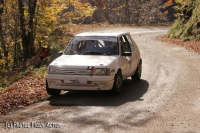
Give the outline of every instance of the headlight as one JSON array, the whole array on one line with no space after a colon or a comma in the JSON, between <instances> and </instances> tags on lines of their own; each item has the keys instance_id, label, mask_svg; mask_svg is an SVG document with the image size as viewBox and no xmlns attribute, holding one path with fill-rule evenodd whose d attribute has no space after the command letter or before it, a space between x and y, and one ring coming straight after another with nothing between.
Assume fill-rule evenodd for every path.
<instances>
[{"instance_id":1,"label":"headlight","mask_svg":"<svg viewBox=\"0 0 200 133\"><path fill-rule=\"evenodd\" d=\"M49 74L59 74L60 72L59 68L50 67L49 70Z\"/></svg>"},{"instance_id":2,"label":"headlight","mask_svg":"<svg viewBox=\"0 0 200 133\"><path fill-rule=\"evenodd\" d=\"M105 68L99 69L98 68L94 70L94 74L92 75L97 76L106 76L107 74L107 70L109 70Z\"/></svg>"}]
</instances>

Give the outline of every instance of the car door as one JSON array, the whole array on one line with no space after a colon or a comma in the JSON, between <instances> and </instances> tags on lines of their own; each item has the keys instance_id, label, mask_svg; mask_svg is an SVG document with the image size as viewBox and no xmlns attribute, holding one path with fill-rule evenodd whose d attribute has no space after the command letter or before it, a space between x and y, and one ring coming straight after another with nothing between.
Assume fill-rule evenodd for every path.
<instances>
[{"instance_id":1,"label":"car door","mask_svg":"<svg viewBox=\"0 0 200 133\"><path fill-rule=\"evenodd\" d=\"M121 36L119 40L120 40L121 51L121 55L122 67L121 66L123 73L123 75L124 79L130 77L134 70L132 69L134 69L133 64L134 66L134 57L133 55L129 56L122 56L122 53L125 52L129 52L129 53L133 51L129 42L129 38L130 39L127 35L122 35L124 36Z\"/></svg>"},{"instance_id":2,"label":"car door","mask_svg":"<svg viewBox=\"0 0 200 133\"><path fill-rule=\"evenodd\" d=\"M126 44L130 46L127 47L131 48L128 50L131 51L132 55L129 57L131 61L130 60L129 66L130 64L129 74L131 74L132 75L135 71L137 67L138 61L137 56L138 54L136 48L135 49L134 44L131 39L130 34L128 34L125 36L125 40L126 38L128 43Z\"/></svg>"},{"instance_id":3,"label":"car door","mask_svg":"<svg viewBox=\"0 0 200 133\"><path fill-rule=\"evenodd\" d=\"M133 75L137 67L137 53L134 47L133 42L132 42L129 34L124 35L122 37L123 41L122 46L123 49L122 52L128 52L130 53L131 51L131 56L124 56L122 57L124 61L125 69L125 77L127 78L131 76L132 76L132 73Z\"/></svg>"},{"instance_id":4,"label":"car door","mask_svg":"<svg viewBox=\"0 0 200 133\"><path fill-rule=\"evenodd\" d=\"M120 36L118 40L119 40L119 51L120 55L119 58L120 68L122 69L122 73L123 79L126 79L127 78L128 70L127 61L125 56L122 56L122 52L124 52L124 47L123 49L125 40L123 36Z\"/></svg>"}]
</instances>

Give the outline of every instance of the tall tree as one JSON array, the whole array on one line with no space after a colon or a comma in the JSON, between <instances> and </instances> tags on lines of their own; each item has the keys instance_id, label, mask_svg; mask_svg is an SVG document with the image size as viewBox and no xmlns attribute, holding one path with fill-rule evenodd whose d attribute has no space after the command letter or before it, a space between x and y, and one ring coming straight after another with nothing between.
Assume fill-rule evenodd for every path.
<instances>
[{"instance_id":1,"label":"tall tree","mask_svg":"<svg viewBox=\"0 0 200 133\"><path fill-rule=\"evenodd\" d=\"M58 14L66 7L63 3L65 0L35 0L0 0L0 81L2 76L3 75L7 75L14 68L19 68L18 66L23 62L32 57L40 48L44 46L48 46L48 37L50 33L54 30L54 26L57 24L59 16Z\"/></svg>"},{"instance_id":2,"label":"tall tree","mask_svg":"<svg viewBox=\"0 0 200 133\"><path fill-rule=\"evenodd\" d=\"M8 65L8 52L6 46L5 40L3 32L3 19L2 15L3 17L4 7L4 0L0 0L0 32L1 46L3 51L4 57L6 61L5 62L6 68Z\"/></svg>"},{"instance_id":3,"label":"tall tree","mask_svg":"<svg viewBox=\"0 0 200 133\"><path fill-rule=\"evenodd\" d=\"M66 3L65 11L64 9L62 12L62 16L60 17L64 18L65 23L67 18L68 21L69 19L69 22L80 23L84 22L85 18L86 18L93 15L93 11L94 12L96 8L91 5L87 0L68 0ZM101 0L100 0L98 1L103 1Z\"/></svg>"},{"instance_id":4,"label":"tall tree","mask_svg":"<svg viewBox=\"0 0 200 133\"><path fill-rule=\"evenodd\" d=\"M4 4L4 0L0 0L0 33L1 45L0 46L3 46L4 45L3 40L3 32L2 21L2 17ZM1 57L1 53L0 56ZM0 52L1 52L1 51L0 50ZM2 58L0 58L0 59L1 59Z\"/></svg>"},{"instance_id":5,"label":"tall tree","mask_svg":"<svg viewBox=\"0 0 200 133\"><path fill-rule=\"evenodd\" d=\"M33 21L35 17L35 12L37 0L29 0L28 7L30 8L28 9L30 18L29 17L28 29L29 33L28 31L28 40L29 46L28 48L29 56L33 56L35 54L34 39L35 28L34 21Z\"/></svg>"},{"instance_id":6,"label":"tall tree","mask_svg":"<svg viewBox=\"0 0 200 133\"><path fill-rule=\"evenodd\" d=\"M22 32L21 34L22 42L24 57L24 61L25 61L29 58L34 55L35 51L34 44L34 37L35 29L34 22L35 12L37 0L30 0L26 1L28 4L28 15L29 13L28 23L26 23L25 14L25 2L22 0L18 0L18 4L20 13L20 20L21 32Z\"/></svg>"},{"instance_id":7,"label":"tall tree","mask_svg":"<svg viewBox=\"0 0 200 133\"><path fill-rule=\"evenodd\" d=\"M20 20L21 34L22 44L23 50L24 60L26 61L28 57L28 48L27 45L28 47L28 42L26 32L27 31L26 28L26 24L24 12L24 8L25 8L22 0L18 0L18 4L20 13Z\"/></svg>"}]
</instances>

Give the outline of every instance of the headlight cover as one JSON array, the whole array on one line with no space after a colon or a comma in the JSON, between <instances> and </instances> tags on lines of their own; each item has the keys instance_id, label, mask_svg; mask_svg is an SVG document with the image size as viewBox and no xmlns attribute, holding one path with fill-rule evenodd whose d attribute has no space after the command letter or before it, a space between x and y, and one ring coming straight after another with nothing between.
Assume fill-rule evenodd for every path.
<instances>
[{"instance_id":1,"label":"headlight cover","mask_svg":"<svg viewBox=\"0 0 200 133\"><path fill-rule=\"evenodd\" d=\"M59 74L60 73L60 69L59 68L51 67L49 69L49 74Z\"/></svg>"},{"instance_id":2,"label":"headlight cover","mask_svg":"<svg viewBox=\"0 0 200 133\"><path fill-rule=\"evenodd\" d=\"M93 75L96 76L105 76L109 74L109 72L108 74L109 69L103 68L96 68L94 71Z\"/></svg>"}]
</instances>

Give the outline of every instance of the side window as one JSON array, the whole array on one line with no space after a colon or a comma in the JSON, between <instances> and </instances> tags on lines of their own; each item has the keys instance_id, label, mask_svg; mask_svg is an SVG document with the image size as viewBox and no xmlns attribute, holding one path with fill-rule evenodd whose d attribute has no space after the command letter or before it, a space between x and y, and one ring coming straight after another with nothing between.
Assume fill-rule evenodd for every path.
<instances>
[{"instance_id":1,"label":"side window","mask_svg":"<svg viewBox=\"0 0 200 133\"><path fill-rule=\"evenodd\" d=\"M120 37L119 40L119 45L121 48L121 52L123 53L124 52L124 48L123 47L124 41L122 37Z\"/></svg>"},{"instance_id":2,"label":"side window","mask_svg":"<svg viewBox=\"0 0 200 133\"><path fill-rule=\"evenodd\" d=\"M131 51L134 51L135 49L133 44L129 36L130 35L126 35L126 37L130 45L131 49Z\"/></svg>"},{"instance_id":3,"label":"side window","mask_svg":"<svg viewBox=\"0 0 200 133\"><path fill-rule=\"evenodd\" d=\"M123 36L121 36L120 39L121 46L122 52L131 52L131 48L128 40L125 35Z\"/></svg>"}]
</instances>

